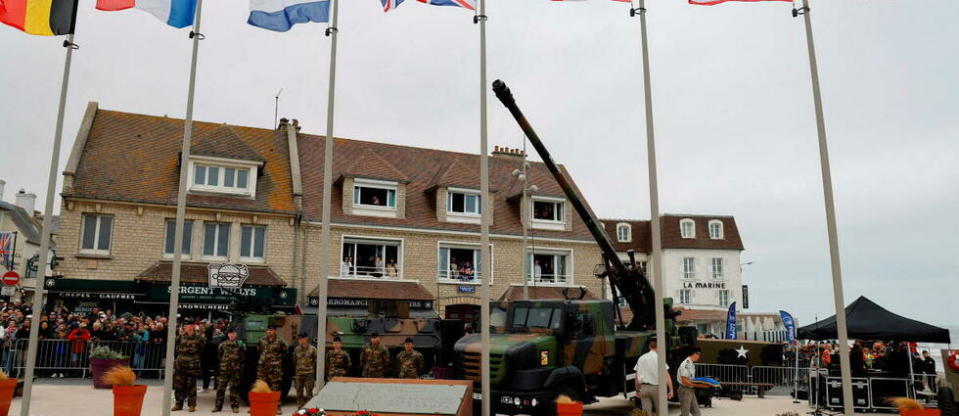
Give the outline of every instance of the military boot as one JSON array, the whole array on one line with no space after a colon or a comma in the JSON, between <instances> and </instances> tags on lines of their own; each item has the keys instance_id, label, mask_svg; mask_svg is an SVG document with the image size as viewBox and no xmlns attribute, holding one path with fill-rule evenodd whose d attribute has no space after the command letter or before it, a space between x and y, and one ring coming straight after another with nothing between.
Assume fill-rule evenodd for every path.
<instances>
[{"instance_id":1,"label":"military boot","mask_svg":"<svg viewBox=\"0 0 959 416\"><path fill-rule=\"evenodd\" d=\"M175 405L171 408L171 412L173 412L182 410L182 405L180 404L173 404Z\"/></svg>"},{"instance_id":2,"label":"military boot","mask_svg":"<svg viewBox=\"0 0 959 416\"><path fill-rule=\"evenodd\" d=\"M196 408L195 406L190 406L188 410L190 412L195 412Z\"/></svg>"},{"instance_id":3,"label":"military boot","mask_svg":"<svg viewBox=\"0 0 959 416\"><path fill-rule=\"evenodd\" d=\"M239 407L232 407L232 412L236 414L237 413L239 413Z\"/></svg>"},{"instance_id":4,"label":"military boot","mask_svg":"<svg viewBox=\"0 0 959 416\"><path fill-rule=\"evenodd\" d=\"M216 407L214 407L211 412L218 412L222 411L222 408L218 406Z\"/></svg>"},{"instance_id":5,"label":"military boot","mask_svg":"<svg viewBox=\"0 0 959 416\"><path fill-rule=\"evenodd\" d=\"M277 409L277 413L275 414L280 415L282 414L282 410L280 406L278 406Z\"/></svg>"}]
</instances>

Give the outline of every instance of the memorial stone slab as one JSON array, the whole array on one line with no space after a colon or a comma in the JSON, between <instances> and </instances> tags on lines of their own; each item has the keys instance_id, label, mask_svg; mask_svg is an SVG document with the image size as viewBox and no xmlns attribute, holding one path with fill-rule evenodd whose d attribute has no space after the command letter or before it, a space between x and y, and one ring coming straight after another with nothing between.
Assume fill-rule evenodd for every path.
<instances>
[{"instance_id":1,"label":"memorial stone slab","mask_svg":"<svg viewBox=\"0 0 959 416\"><path fill-rule=\"evenodd\" d=\"M319 394L307 403L306 408L321 408L327 411L342 412L366 411L378 413L456 415L460 409L468 386L451 384L412 384L332 381L328 383Z\"/></svg>"}]
</instances>

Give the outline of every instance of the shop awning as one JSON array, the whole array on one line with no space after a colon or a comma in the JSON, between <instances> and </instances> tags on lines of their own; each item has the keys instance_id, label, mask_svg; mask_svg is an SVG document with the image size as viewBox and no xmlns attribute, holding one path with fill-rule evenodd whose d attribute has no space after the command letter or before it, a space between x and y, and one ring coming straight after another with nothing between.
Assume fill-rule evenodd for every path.
<instances>
[{"instance_id":1,"label":"shop awning","mask_svg":"<svg viewBox=\"0 0 959 416\"><path fill-rule=\"evenodd\" d=\"M273 286L280 287L287 285L270 267L261 265L248 265L250 275L243 286ZM142 272L136 277L136 280L160 283L167 283L171 282L172 276L172 261L159 261ZM207 284L209 280L208 273L207 263L182 262L181 267L181 283Z\"/></svg>"},{"instance_id":2,"label":"shop awning","mask_svg":"<svg viewBox=\"0 0 959 416\"><path fill-rule=\"evenodd\" d=\"M98 299L111 300L133 300L138 296L144 295L144 291L132 281L103 280L83 279L59 278L47 277L44 282L45 289L50 293L65 298Z\"/></svg>"},{"instance_id":3,"label":"shop awning","mask_svg":"<svg viewBox=\"0 0 959 416\"><path fill-rule=\"evenodd\" d=\"M424 301L431 301L435 298L430 292L417 282L350 279L328 279L328 298L345 299L397 300ZM318 287L316 287L307 295L312 298L318 298Z\"/></svg>"},{"instance_id":4,"label":"shop awning","mask_svg":"<svg viewBox=\"0 0 959 416\"><path fill-rule=\"evenodd\" d=\"M566 299L563 292L567 290L570 297L574 298L578 298L580 294L580 287L528 286L529 299L535 300L558 299ZM523 286L510 286L498 300L502 301L523 300ZM594 294L587 289L583 288L585 292L583 299L592 300L598 299Z\"/></svg>"}]
</instances>

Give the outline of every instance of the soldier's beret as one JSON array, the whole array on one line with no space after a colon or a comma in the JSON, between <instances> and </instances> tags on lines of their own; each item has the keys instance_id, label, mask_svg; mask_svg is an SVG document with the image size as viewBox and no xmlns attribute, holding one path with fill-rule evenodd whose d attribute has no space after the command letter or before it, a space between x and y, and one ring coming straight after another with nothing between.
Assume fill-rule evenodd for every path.
<instances>
[{"instance_id":1,"label":"soldier's beret","mask_svg":"<svg viewBox=\"0 0 959 416\"><path fill-rule=\"evenodd\" d=\"M372 332L370 335L371 339L373 337L379 337L379 333L377 332Z\"/></svg>"},{"instance_id":2,"label":"soldier's beret","mask_svg":"<svg viewBox=\"0 0 959 416\"><path fill-rule=\"evenodd\" d=\"M234 327L228 327L226 331L226 333L236 333L237 331L238 330Z\"/></svg>"},{"instance_id":3,"label":"soldier's beret","mask_svg":"<svg viewBox=\"0 0 959 416\"><path fill-rule=\"evenodd\" d=\"M333 342L342 342L341 337L337 336L336 335L333 339Z\"/></svg>"},{"instance_id":4,"label":"soldier's beret","mask_svg":"<svg viewBox=\"0 0 959 416\"><path fill-rule=\"evenodd\" d=\"M279 327L276 325L271 325L273 324L267 326L269 327L266 328L275 330Z\"/></svg>"},{"instance_id":5,"label":"soldier's beret","mask_svg":"<svg viewBox=\"0 0 959 416\"><path fill-rule=\"evenodd\" d=\"M414 343L413 339L411 337L407 337L404 341L404 343L412 343L410 344Z\"/></svg>"},{"instance_id":6,"label":"soldier's beret","mask_svg":"<svg viewBox=\"0 0 959 416\"><path fill-rule=\"evenodd\" d=\"M306 332L302 332L297 336L300 338L309 338L309 336Z\"/></svg>"}]
</instances>

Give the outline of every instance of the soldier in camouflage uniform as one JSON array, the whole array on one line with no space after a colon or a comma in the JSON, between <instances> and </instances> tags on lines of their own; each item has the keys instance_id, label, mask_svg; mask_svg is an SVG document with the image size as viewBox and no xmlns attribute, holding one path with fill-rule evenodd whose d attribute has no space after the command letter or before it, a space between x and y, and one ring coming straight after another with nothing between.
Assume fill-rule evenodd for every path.
<instances>
[{"instance_id":1,"label":"soldier in camouflage uniform","mask_svg":"<svg viewBox=\"0 0 959 416\"><path fill-rule=\"evenodd\" d=\"M317 350L314 346L310 345L309 338L306 333L301 333L298 338L298 344L294 350L295 377L294 378L295 389L297 396L298 407L303 407L312 396L313 389L315 384L317 360Z\"/></svg>"},{"instance_id":2,"label":"soldier in camouflage uniform","mask_svg":"<svg viewBox=\"0 0 959 416\"><path fill-rule=\"evenodd\" d=\"M222 410L226 392L228 385L230 390L230 402L233 413L239 413L239 384L243 366L243 361L245 357L245 343L241 340L237 339L237 334L235 328L230 328L227 333L227 339L219 344L217 356L219 361L219 373L216 384L216 400L213 412L218 412Z\"/></svg>"},{"instance_id":3,"label":"soldier in camouflage uniform","mask_svg":"<svg viewBox=\"0 0 959 416\"><path fill-rule=\"evenodd\" d=\"M396 359L398 363L398 378L409 378L414 379L419 377L424 371L424 359L422 354L414 349L414 343L412 338L406 338L404 342L404 350L397 355Z\"/></svg>"},{"instance_id":4,"label":"soldier in camouflage uniform","mask_svg":"<svg viewBox=\"0 0 959 416\"><path fill-rule=\"evenodd\" d=\"M270 325L267 330L267 335L261 338L258 345L260 354L259 356L257 377L267 383L273 391L281 391L280 387L282 376L282 366L283 358L287 350L287 345L276 336L276 325ZM281 414L282 410L278 407L277 414Z\"/></svg>"},{"instance_id":5,"label":"soldier in camouflage uniform","mask_svg":"<svg viewBox=\"0 0 959 416\"><path fill-rule=\"evenodd\" d=\"M340 336L335 336L333 339L333 350L328 352L326 356L326 362L327 380L332 379L335 377L347 376L350 368L352 367L350 354L342 349L342 342Z\"/></svg>"},{"instance_id":6,"label":"soldier in camouflage uniform","mask_svg":"<svg viewBox=\"0 0 959 416\"><path fill-rule=\"evenodd\" d=\"M205 341L203 337L195 332L195 326L191 323L187 323L182 327L180 336L176 343L174 367L174 376L175 404L171 411L182 410L184 401L188 404L190 412L194 412L196 407L197 393L197 378L200 374L201 368L200 357Z\"/></svg>"},{"instance_id":7,"label":"soldier in camouflage uniform","mask_svg":"<svg viewBox=\"0 0 959 416\"><path fill-rule=\"evenodd\" d=\"M360 358L362 370L362 376L370 378L380 378L385 377L385 372L389 365L390 358L388 350L380 344L379 334L375 332L370 335L370 343L363 348Z\"/></svg>"}]
</instances>

